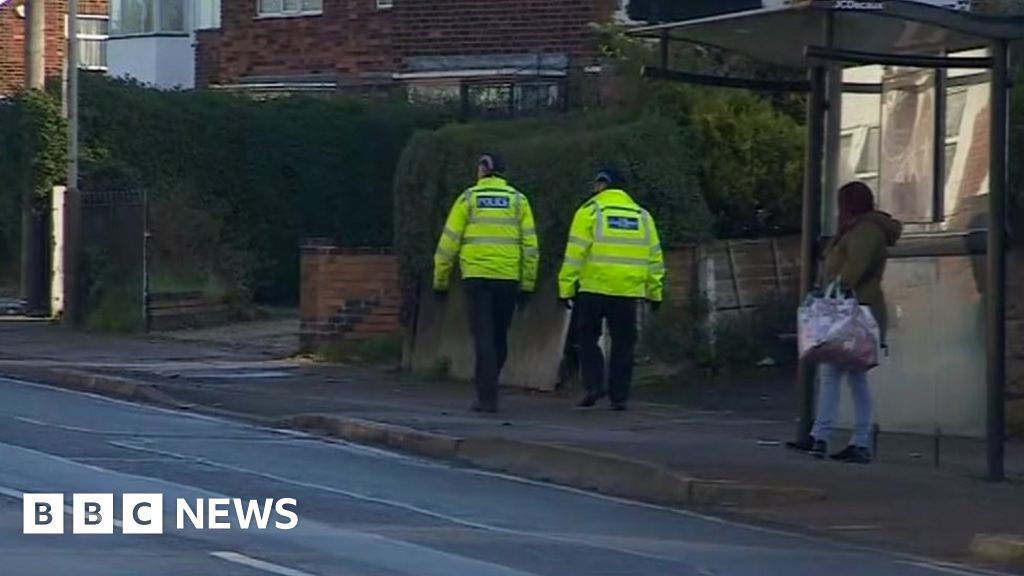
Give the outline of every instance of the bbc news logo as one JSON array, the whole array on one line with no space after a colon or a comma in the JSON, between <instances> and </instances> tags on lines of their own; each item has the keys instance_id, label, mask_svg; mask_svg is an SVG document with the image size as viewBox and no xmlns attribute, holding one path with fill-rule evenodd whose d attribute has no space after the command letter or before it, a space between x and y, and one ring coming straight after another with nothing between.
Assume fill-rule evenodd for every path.
<instances>
[{"instance_id":1,"label":"bbc news logo","mask_svg":"<svg viewBox=\"0 0 1024 576\"><path fill-rule=\"evenodd\" d=\"M298 525L298 517L295 511L298 502L293 498L254 500L246 500L235 498L200 498L192 500L178 498L175 502L176 529L229 530L237 527L243 530L260 529L292 530ZM121 520L115 520L114 493L74 493L71 499L72 534L113 534L118 524L123 535L164 534L164 495L156 493L124 493L121 498ZM23 534L65 534L66 497L61 493L25 493L23 497ZM231 524L232 515L237 524Z\"/></svg>"}]
</instances>

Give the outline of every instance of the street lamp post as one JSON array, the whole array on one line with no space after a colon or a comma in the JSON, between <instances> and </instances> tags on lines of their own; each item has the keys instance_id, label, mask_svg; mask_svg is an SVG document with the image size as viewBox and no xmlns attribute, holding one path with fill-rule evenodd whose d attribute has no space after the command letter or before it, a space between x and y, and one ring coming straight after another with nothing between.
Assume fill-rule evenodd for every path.
<instances>
[{"instance_id":1,"label":"street lamp post","mask_svg":"<svg viewBox=\"0 0 1024 576\"><path fill-rule=\"evenodd\" d=\"M78 12L78 0L68 0L68 39L66 67L67 81L66 101L68 146L67 153L67 183L64 199L63 231L64 235L62 246L64 285L64 311L63 320L66 324L75 325L79 316L80 300L78 286L78 259L80 244L78 236L80 221L79 161L79 139L78 135L79 123L78 105L79 95L79 64L80 60L77 30Z\"/></svg>"}]
</instances>

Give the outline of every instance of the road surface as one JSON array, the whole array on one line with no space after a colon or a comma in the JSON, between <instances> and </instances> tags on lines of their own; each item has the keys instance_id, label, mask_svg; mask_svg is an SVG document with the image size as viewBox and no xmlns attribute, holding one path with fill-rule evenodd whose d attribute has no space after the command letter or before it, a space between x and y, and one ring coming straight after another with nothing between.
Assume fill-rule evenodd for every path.
<instances>
[{"instance_id":1,"label":"road surface","mask_svg":"<svg viewBox=\"0 0 1024 576\"><path fill-rule=\"evenodd\" d=\"M142 406L0 378L0 574L15 576L564 576L930 576L982 573L911 558L852 548L730 523L689 513L630 502L298 434L260 428L241 423ZM71 534L72 514L66 514L64 535L26 535L22 533L22 493L63 493L70 508L73 493L112 493L117 503L124 493L163 493L165 530L161 535L125 535L117 527L111 535ZM290 530L266 528L218 530L176 529L175 500L220 497L250 499L295 498L298 524Z\"/></svg>"}]
</instances>

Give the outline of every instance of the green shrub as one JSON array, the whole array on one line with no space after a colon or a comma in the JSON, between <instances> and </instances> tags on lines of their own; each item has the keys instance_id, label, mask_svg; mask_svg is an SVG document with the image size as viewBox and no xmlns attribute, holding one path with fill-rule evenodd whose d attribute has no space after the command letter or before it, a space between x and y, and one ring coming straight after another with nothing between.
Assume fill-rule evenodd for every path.
<instances>
[{"instance_id":1,"label":"green shrub","mask_svg":"<svg viewBox=\"0 0 1024 576\"><path fill-rule=\"evenodd\" d=\"M96 77L83 83L82 131L89 160L83 164L83 175L90 187L139 186L152 190L158 203L162 197L184 202L193 212L204 211L217 223L219 242L230 245L232 253L249 255L248 287L259 301L293 302L297 299L299 245L303 236L331 237L348 246L385 246L391 243L391 195L393 172L400 153L415 127L436 127L443 118L425 110L390 103L301 97L256 101L241 96L210 92L163 92ZM212 257L203 262L172 260L166 266L200 268L211 265ZM192 220L186 219L162 224L166 229L187 230ZM153 218L172 218L169 213L154 213Z\"/></svg>"},{"instance_id":2,"label":"green shrub","mask_svg":"<svg viewBox=\"0 0 1024 576\"><path fill-rule=\"evenodd\" d=\"M709 307L707 300L697 295L684 302L668 302L656 313L650 315L642 333L640 343L640 355L649 356L662 363L674 365L685 363L702 364L710 357L710 341L706 329Z\"/></svg>"},{"instance_id":3,"label":"green shrub","mask_svg":"<svg viewBox=\"0 0 1024 576\"><path fill-rule=\"evenodd\" d=\"M552 275L560 264L573 214L579 205L592 194L592 176L602 164L615 164L625 173L631 194L651 211L657 221L664 245L707 238L711 221L695 175L696 160L684 134L670 122L658 117L638 118L602 114L565 117L561 119L456 125L415 135L403 154L395 179L395 247L400 263L404 295L403 320L408 321L416 288L432 270L432 254L449 208L458 194L474 183L476 158L484 150L495 150L507 159L510 182L529 197L533 207L541 249L541 275Z\"/></svg>"},{"instance_id":4,"label":"green shrub","mask_svg":"<svg viewBox=\"0 0 1024 576\"><path fill-rule=\"evenodd\" d=\"M119 266L105 246L91 246L84 250L82 263L83 279L86 285L88 308L85 312L84 326L87 331L127 333L141 331L144 327L143 303L140 283L132 281L125 276L123 267Z\"/></svg>"},{"instance_id":5,"label":"green shrub","mask_svg":"<svg viewBox=\"0 0 1024 576\"><path fill-rule=\"evenodd\" d=\"M297 301L299 274L299 244L304 236L331 237L346 245L387 246L392 242L392 185L395 165L406 142L416 128L437 128L445 118L436 112L399 104L328 98L289 97L257 102L244 96L208 91L158 91L130 82L83 73L81 80L80 122L81 188L87 191L147 189L150 201L153 287L201 286L239 297L248 294L261 301L288 304ZM16 271L20 224L18 197L28 188L45 197L52 185L63 181L64 131L59 116L59 94L53 91L48 96L30 93L0 105L0 236L3 261ZM25 169L23 136L34 136L32 170ZM31 112L45 109L45 119Z\"/></svg>"},{"instance_id":6,"label":"green shrub","mask_svg":"<svg viewBox=\"0 0 1024 576\"><path fill-rule=\"evenodd\" d=\"M21 209L26 201L36 212L48 209L48 199L53 186L64 181L66 152L65 126L61 117L59 103L42 91L22 91L8 100L0 101L0 280L10 281L19 277L21 235Z\"/></svg>"},{"instance_id":7,"label":"green shrub","mask_svg":"<svg viewBox=\"0 0 1024 576\"><path fill-rule=\"evenodd\" d=\"M699 161L698 174L701 189L715 220L713 229L719 238L753 237L788 234L799 230L805 132L802 126L805 109L802 95L751 92L746 90L698 87L672 82L641 79L640 69L643 64L661 66L660 57L650 45L625 35L622 27L613 25L602 28L602 41L618 89L629 106L670 119L677 124ZM795 80L804 78L803 71L764 65L717 50L679 44L671 48L668 60L671 68L715 75L769 79ZM682 11L702 10L688 5Z\"/></svg>"},{"instance_id":8,"label":"green shrub","mask_svg":"<svg viewBox=\"0 0 1024 576\"><path fill-rule=\"evenodd\" d=\"M715 373L725 370L749 368L768 357L778 364L790 364L796 360L792 341L780 339L781 335L795 333L796 307L779 302L771 303L741 317L720 315L714 322L713 333L709 333L710 303L701 295L692 295L686 302L668 302L659 312L649 316L641 335L639 353L663 364L696 368Z\"/></svg>"}]
</instances>

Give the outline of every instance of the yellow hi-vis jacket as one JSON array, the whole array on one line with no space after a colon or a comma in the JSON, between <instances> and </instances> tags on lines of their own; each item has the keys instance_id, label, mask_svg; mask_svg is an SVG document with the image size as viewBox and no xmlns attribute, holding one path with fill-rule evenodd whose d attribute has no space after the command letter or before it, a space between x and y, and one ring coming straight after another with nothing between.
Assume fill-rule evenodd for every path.
<instances>
[{"instance_id":1,"label":"yellow hi-vis jacket","mask_svg":"<svg viewBox=\"0 0 1024 576\"><path fill-rule=\"evenodd\" d=\"M492 176L480 179L477 185L465 191L455 202L450 212L435 253L433 282L435 290L444 291L448 289L451 272L458 257L462 277L518 281L523 292L531 292L535 289L539 259L538 242L531 206L526 197L508 184L504 178Z\"/></svg>"},{"instance_id":2,"label":"yellow hi-vis jacket","mask_svg":"<svg viewBox=\"0 0 1024 576\"><path fill-rule=\"evenodd\" d=\"M571 227L562 267L559 276L559 298L571 299L581 292L612 296L630 297L658 302L663 300L663 284L665 271L662 250L655 222L648 212L635 203L626 192L616 189L606 189L589 200L576 213Z\"/></svg>"}]
</instances>

